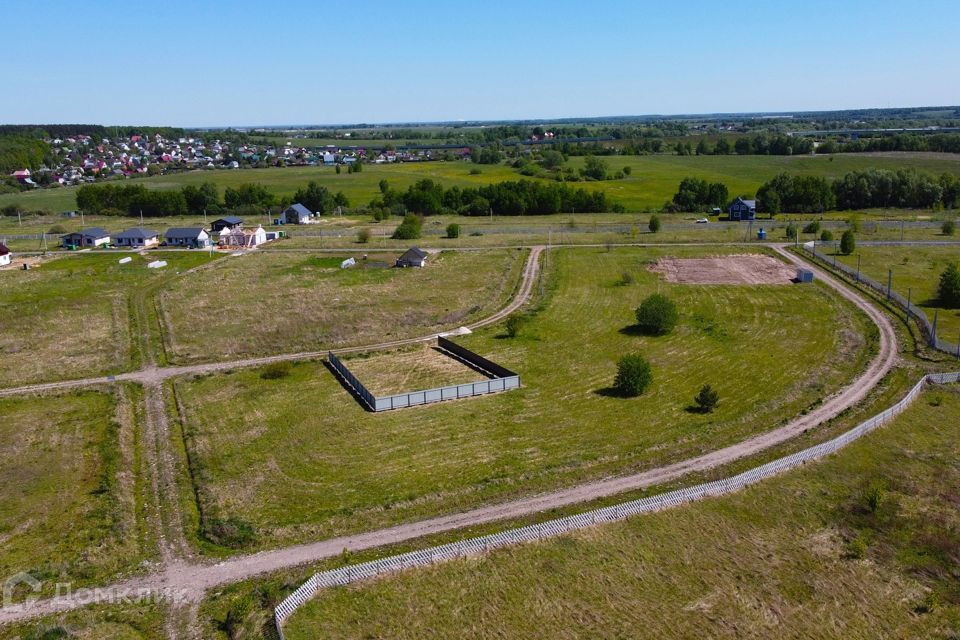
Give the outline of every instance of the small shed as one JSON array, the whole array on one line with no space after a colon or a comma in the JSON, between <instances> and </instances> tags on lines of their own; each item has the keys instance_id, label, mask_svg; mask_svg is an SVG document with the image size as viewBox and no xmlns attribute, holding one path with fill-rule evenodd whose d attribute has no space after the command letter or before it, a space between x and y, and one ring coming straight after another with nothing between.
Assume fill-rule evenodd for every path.
<instances>
[{"instance_id":1,"label":"small shed","mask_svg":"<svg viewBox=\"0 0 960 640\"><path fill-rule=\"evenodd\" d=\"M221 218L214 221L211 226L212 231L219 232L225 229L231 230L243 228L243 220L236 216L226 216L228 217Z\"/></svg>"},{"instance_id":2,"label":"small shed","mask_svg":"<svg viewBox=\"0 0 960 640\"><path fill-rule=\"evenodd\" d=\"M0 243L0 266L8 266L11 262L11 253L4 243Z\"/></svg>"},{"instance_id":3,"label":"small shed","mask_svg":"<svg viewBox=\"0 0 960 640\"><path fill-rule=\"evenodd\" d=\"M281 216L281 219L284 224L304 224L308 222L312 216L311 212L307 207L297 202L285 210Z\"/></svg>"},{"instance_id":4,"label":"small shed","mask_svg":"<svg viewBox=\"0 0 960 640\"><path fill-rule=\"evenodd\" d=\"M812 270L805 268L798 268L796 279L798 283L812 283L814 280L814 274Z\"/></svg>"},{"instance_id":5,"label":"small shed","mask_svg":"<svg viewBox=\"0 0 960 640\"><path fill-rule=\"evenodd\" d=\"M412 247L402 254L396 261L395 265L402 268L411 267L421 268L425 266L428 254L417 247Z\"/></svg>"}]
</instances>

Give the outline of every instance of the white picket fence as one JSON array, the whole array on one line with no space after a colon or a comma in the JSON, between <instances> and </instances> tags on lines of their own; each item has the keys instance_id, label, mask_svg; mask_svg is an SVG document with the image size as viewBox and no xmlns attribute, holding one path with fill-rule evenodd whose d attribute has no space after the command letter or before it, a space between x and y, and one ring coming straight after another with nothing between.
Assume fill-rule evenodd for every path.
<instances>
[{"instance_id":1,"label":"white picket fence","mask_svg":"<svg viewBox=\"0 0 960 640\"><path fill-rule=\"evenodd\" d=\"M833 439L727 478L532 525L344 567L315 574L275 608L276 627L280 638L284 638L282 625L296 610L322 589L344 585L401 570L429 565L437 562L479 554L505 546L544 539L598 524L618 521L634 515L653 512L713 496L727 494L837 451L895 417L911 404L928 383L946 384L960 381L960 372L925 375L904 398L886 410Z\"/></svg>"}]
</instances>

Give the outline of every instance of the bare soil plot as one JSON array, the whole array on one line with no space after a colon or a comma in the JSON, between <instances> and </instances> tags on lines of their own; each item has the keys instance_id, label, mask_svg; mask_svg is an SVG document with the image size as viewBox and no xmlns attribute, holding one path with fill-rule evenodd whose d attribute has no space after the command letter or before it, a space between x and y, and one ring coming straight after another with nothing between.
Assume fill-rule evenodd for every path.
<instances>
[{"instance_id":1,"label":"bare soil plot","mask_svg":"<svg viewBox=\"0 0 960 640\"><path fill-rule=\"evenodd\" d=\"M685 284L790 284L796 275L796 269L773 257L759 254L745 254L741 255L715 256L704 258L685 258L663 257L650 266L650 270L662 274L667 282Z\"/></svg>"},{"instance_id":2,"label":"bare soil plot","mask_svg":"<svg viewBox=\"0 0 960 640\"><path fill-rule=\"evenodd\" d=\"M363 357L353 357L343 361L353 374L363 383L370 392L377 396L429 389L444 386L474 382L487 377L462 362L430 345L421 345L408 349L368 354Z\"/></svg>"}]
</instances>

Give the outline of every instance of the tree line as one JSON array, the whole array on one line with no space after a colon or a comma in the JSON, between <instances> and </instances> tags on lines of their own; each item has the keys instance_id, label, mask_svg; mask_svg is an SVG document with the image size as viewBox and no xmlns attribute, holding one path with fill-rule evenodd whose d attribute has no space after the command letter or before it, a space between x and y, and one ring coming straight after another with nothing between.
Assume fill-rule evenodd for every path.
<instances>
[{"instance_id":1,"label":"tree line","mask_svg":"<svg viewBox=\"0 0 960 640\"><path fill-rule=\"evenodd\" d=\"M610 211L612 206L604 193L572 188L564 184L546 184L525 180L501 182L477 188L446 187L429 179L423 179L410 186L404 191L394 190L385 179L380 182L380 196L371 201L370 209L400 215L411 212L423 215L434 215L452 213L470 216L495 215L547 215L555 213L596 213Z\"/></svg>"},{"instance_id":2,"label":"tree line","mask_svg":"<svg viewBox=\"0 0 960 640\"><path fill-rule=\"evenodd\" d=\"M217 185L211 182L205 182L199 185L187 185L178 190L151 190L142 185L91 184L80 187L75 195L78 209L90 214L156 217L206 213L216 215L224 211L247 213L260 213L266 208L276 207L284 208L295 202L300 202L314 212L331 213L338 207L349 207L349 202L342 192L334 193L312 181L296 192L292 198L288 196L279 197L259 184L247 183L225 188L222 200Z\"/></svg>"}]
</instances>

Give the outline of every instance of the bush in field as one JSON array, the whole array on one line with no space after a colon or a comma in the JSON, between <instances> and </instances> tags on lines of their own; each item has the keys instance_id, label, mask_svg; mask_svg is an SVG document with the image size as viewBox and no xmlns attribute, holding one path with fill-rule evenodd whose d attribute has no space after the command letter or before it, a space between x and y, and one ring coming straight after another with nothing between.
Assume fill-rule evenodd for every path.
<instances>
[{"instance_id":1,"label":"bush in field","mask_svg":"<svg viewBox=\"0 0 960 640\"><path fill-rule=\"evenodd\" d=\"M369 242L371 238L371 230L367 228L363 228L358 231L357 236L357 243L365 244Z\"/></svg>"},{"instance_id":2,"label":"bush in field","mask_svg":"<svg viewBox=\"0 0 960 640\"><path fill-rule=\"evenodd\" d=\"M810 234L815 234L819 232L821 227L819 221L813 221L804 226L803 233Z\"/></svg>"},{"instance_id":3,"label":"bush in field","mask_svg":"<svg viewBox=\"0 0 960 640\"><path fill-rule=\"evenodd\" d=\"M507 335L511 338L516 337L520 332L522 328L526 323L526 318L519 315L511 315L506 322L506 329Z\"/></svg>"},{"instance_id":4,"label":"bush in field","mask_svg":"<svg viewBox=\"0 0 960 640\"><path fill-rule=\"evenodd\" d=\"M257 536L252 525L238 518L232 517L225 520L218 518L211 520L205 531L207 537L216 544L231 548L241 548L252 542Z\"/></svg>"},{"instance_id":5,"label":"bush in field","mask_svg":"<svg viewBox=\"0 0 960 640\"><path fill-rule=\"evenodd\" d=\"M956 263L951 263L946 268L941 275L938 287L938 297L941 304L948 308L960 308L960 269Z\"/></svg>"},{"instance_id":6,"label":"bush in field","mask_svg":"<svg viewBox=\"0 0 960 640\"><path fill-rule=\"evenodd\" d=\"M65 234L67 233L67 229L62 225L56 224L49 229L47 233L56 235Z\"/></svg>"},{"instance_id":7,"label":"bush in field","mask_svg":"<svg viewBox=\"0 0 960 640\"><path fill-rule=\"evenodd\" d=\"M290 375L292 368L291 362L274 362L265 366L260 376L263 380L272 380L284 378Z\"/></svg>"},{"instance_id":8,"label":"bush in field","mask_svg":"<svg viewBox=\"0 0 960 640\"><path fill-rule=\"evenodd\" d=\"M785 229L786 237L791 240L797 238L798 231L796 225L792 222L790 222Z\"/></svg>"},{"instance_id":9,"label":"bush in field","mask_svg":"<svg viewBox=\"0 0 960 640\"><path fill-rule=\"evenodd\" d=\"M820 235L820 240L823 242L831 242L833 239L833 235L831 231L827 229L823 229Z\"/></svg>"},{"instance_id":10,"label":"bush in field","mask_svg":"<svg viewBox=\"0 0 960 640\"><path fill-rule=\"evenodd\" d=\"M840 251L845 255L850 255L855 251L856 245L854 232L848 228L841 237L840 246Z\"/></svg>"},{"instance_id":11,"label":"bush in field","mask_svg":"<svg viewBox=\"0 0 960 640\"><path fill-rule=\"evenodd\" d=\"M456 223L452 223L447 226L446 230L447 238L458 238L460 235L460 225Z\"/></svg>"},{"instance_id":12,"label":"bush in field","mask_svg":"<svg viewBox=\"0 0 960 640\"><path fill-rule=\"evenodd\" d=\"M618 361L617 373L613 385L616 392L625 397L634 397L643 393L649 386L652 381L652 370L650 364L639 354L625 355Z\"/></svg>"},{"instance_id":13,"label":"bush in field","mask_svg":"<svg viewBox=\"0 0 960 640\"><path fill-rule=\"evenodd\" d=\"M392 236L393 239L402 239L404 240L417 239L421 237L422 221L420 217L414 214L406 214L402 223L397 227Z\"/></svg>"},{"instance_id":14,"label":"bush in field","mask_svg":"<svg viewBox=\"0 0 960 640\"><path fill-rule=\"evenodd\" d=\"M956 224L953 219L949 219L944 221L941 228L943 235L948 236L953 236L955 232L956 228Z\"/></svg>"},{"instance_id":15,"label":"bush in field","mask_svg":"<svg viewBox=\"0 0 960 640\"><path fill-rule=\"evenodd\" d=\"M716 407L719 401L719 396L718 392L712 389L711 385L706 384L699 391L694 400L697 410L703 413L708 413L713 411Z\"/></svg>"},{"instance_id":16,"label":"bush in field","mask_svg":"<svg viewBox=\"0 0 960 640\"><path fill-rule=\"evenodd\" d=\"M651 215L648 225L650 232L655 233L659 232L661 228L661 221L659 215L653 214L655 215Z\"/></svg>"},{"instance_id":17,"label":"bush in field","mask_svg":"<svg viewBox=\"0 0 960 640\"><path fill-rule=\"evenodd\" d=\"M666 296L658 293L647 297L635 311L638 327L645 333L655 335L664 335L670 333L678 322L679 314L675 303Z\"/></svg>"}]
</instances>

